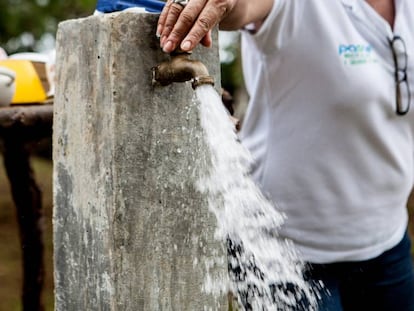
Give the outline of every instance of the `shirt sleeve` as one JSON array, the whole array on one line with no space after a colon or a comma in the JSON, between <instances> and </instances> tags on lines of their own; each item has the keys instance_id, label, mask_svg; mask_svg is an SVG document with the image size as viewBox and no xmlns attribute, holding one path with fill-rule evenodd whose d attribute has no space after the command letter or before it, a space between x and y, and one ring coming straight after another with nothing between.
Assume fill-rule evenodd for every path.
<instances>
[{"instance_id":1,"label":"shirt sleeve","mask_svg":"<svg viewBox=\"0 0 414 311\"><path fill-rule=\"evenodd\" d=\"M244 35L248 41L256 45L259 50L266 54L272 53L286 45L291 37L293 37L299 25L303 9L303 3L308 0L274 0L274 3L270 13L260 28L256 32L248 31L243 31Z\"/></svg>"}]
</instances>

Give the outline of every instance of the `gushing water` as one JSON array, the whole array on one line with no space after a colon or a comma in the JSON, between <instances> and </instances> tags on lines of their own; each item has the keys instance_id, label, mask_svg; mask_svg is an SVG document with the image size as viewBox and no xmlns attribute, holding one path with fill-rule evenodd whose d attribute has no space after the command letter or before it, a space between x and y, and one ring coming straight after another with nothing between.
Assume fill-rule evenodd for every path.
<instances>
[{"instance_id":1,"label":"gushing water","mask_svg":"<svg viewBox=\"0 0 414 311\"><path fill-rule=\"evenodd\" d=\"M299 305L307 306L304 310L316 310L316 292L302 279L303 265L290 243L278 237L277 230L285 219L264 196L249 176L249 167L251 160L249 152L239 143L233 126L217 92L210 85L204 85L197 88L195 100L199 101L202 126L210 149L211 157L211 170L207 176L202 176L199 182L199 189L204 193L208 193L209 207L217 217L218 227L216 234L218 239L226 243L228 252L229 280L228 289L236 295L241 307L245 310L281 310L285 311L296 310ZM220 287L221 280L216 280L213 286ZM214 291L214 287L207 290Z\"/></svg>"}]
</instances>

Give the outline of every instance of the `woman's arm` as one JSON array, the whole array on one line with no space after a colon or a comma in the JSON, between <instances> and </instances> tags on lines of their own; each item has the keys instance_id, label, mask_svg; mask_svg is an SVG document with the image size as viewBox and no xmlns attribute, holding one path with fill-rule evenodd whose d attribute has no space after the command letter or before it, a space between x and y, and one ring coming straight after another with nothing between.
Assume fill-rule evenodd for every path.
<instances>
[{"instance_id":1,"label":"woman's arm","mask_svg":"<svg viewBox=\"0 0 414 311\"><path fill-rule=\"evenodd\" d=\"M262 23L269 13L275 0L263 0L257 1L247 0L239 0L236 6L234 6L232 11L230 11L228 15L223 18L219 25L220 29L225 30L236 30L242 28L248 24L253 23Z\"/></svg>"},{"instance_id":2,"label":"woman's arm","mask_svg":"<svg viewBox=\"0 0 414 311\"><path fill-rule=\"evenodd\" d=\"M157 35L160 36L160 43L165 53L170 53L178 47L185 51L190 51L199 43L207 46L211 46L211 39L210 32L218 23L221 29L226 30L234 30L239 29L250 23L259 23L263 21L269 13L275 0L189 0L188 4L184 7L169 0L166 4L160 16L157 29Z\"/></svg>"}]
</instances>

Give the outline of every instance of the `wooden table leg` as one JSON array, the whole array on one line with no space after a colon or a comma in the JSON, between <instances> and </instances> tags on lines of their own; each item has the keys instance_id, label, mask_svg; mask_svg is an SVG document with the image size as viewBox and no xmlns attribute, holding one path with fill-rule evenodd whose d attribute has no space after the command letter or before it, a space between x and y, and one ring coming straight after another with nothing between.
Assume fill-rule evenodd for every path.
<instances>
[{"instance_id":1,"label":"wooden table leg","mask_svg":"<svg viewBox=\"0 0 414 311\"><path fill-rule=\"evenodd\" d=\"M28 144L14 136L15 137L4 137L4 163L11 187L13 199L16 205L23 259L23 282L22 299L24 311L44 311L44 306L42 300L42 292L44 281L44 247L42 237L42 211L41 192L35 180L33 170L30 164L30 154Z\"/></svg>"}]
</instances>

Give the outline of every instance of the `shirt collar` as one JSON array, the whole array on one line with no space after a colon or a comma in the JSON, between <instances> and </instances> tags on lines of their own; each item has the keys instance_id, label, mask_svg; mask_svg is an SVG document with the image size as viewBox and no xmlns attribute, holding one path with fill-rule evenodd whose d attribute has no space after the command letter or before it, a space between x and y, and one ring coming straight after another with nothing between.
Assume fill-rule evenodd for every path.
<instances>
[{"instance_id":1,"label":"shirt collar","mask_svg":"<svg viewBox=\"0 0 414 311\"><path fill-rule=\"evenodd\" d=\"M341 0L342 4L349 13L353 15L368 27L381 34L385 34L386 36L390 38L393 36L393 32L389 24L384 21L378 14L374 14L375 12L365 0ZM396 16L398 16L398 12L404 0L396 0Z\"/></svg>"}]
</instances>

